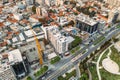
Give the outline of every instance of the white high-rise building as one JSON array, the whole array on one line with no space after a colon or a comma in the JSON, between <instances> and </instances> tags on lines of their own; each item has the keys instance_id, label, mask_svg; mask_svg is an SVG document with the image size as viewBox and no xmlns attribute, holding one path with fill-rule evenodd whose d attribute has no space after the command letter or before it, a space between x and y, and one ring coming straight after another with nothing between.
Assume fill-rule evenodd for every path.
<instances>
[{"instance_id":1,"label":"white high-rise building","mask_svg":"<svg viewBox=\"0 0 120 80\"><path fill-rule=\"evenodd\" d=\"M54 26L50 26L47 31L48 31L47 34L48 32L47 36L48 34L48 38L54 47L57 52L61 54L62 53L66 53L64 52L68 51L68 47L70 43L74 40L71 36L65 36L62 34L61 33L58 28Z\"/></svg>"},{"instance_id":2,"label":"white high-rise building","mask_svg":"<svg viewBox=\"0 0 120 80\"><path fill-rule=\"evenodd\" d=\"M40 6L36 8L36 14L39 16L37 17L44 16L48 16L48 14L45 8Z\"/></svg>"},{"instance_id":3,"label":"white high-rise building","mask_svg":"<svg viewBox=\"0 0 120 80\"><path fill-rule=\"evenodd\" d=\"M42 11L40 6L36 8L36 13L38 16L42 16Z\"/></svg>"}]
</instances>

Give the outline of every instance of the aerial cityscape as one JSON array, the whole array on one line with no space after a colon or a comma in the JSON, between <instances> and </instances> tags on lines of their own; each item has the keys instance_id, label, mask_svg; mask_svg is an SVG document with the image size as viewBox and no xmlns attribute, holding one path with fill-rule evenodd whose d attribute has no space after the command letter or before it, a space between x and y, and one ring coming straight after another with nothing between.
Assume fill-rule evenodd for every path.
<instances>
[{"instance_id":1,"label":"aerial cityscape","mask_svg":"<svg viewBox=\"0 0 120 80\"><path fill-rule=\"evenodd\" d=\"M0 0L0 80L120 80L120 0Z\"/></svg>"}]
</instances>

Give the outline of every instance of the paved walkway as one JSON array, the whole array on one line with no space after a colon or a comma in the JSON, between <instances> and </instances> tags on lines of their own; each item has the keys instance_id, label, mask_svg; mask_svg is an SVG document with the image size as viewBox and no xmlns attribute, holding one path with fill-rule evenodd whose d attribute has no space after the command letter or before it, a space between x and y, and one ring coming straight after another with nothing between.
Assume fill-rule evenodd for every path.
<instances>
[{"instance_id":1,"label":"paved walkway","mask_svg":"<svg viewBox=\"0 0 120 80\"><path fill-rule=\"evenodd\" d=\"M89 67L87 68L89 76L89 80L92 80L92 75L89 69ZM88 67L88 62L86 63L87 65Z\"/></svg>"},{"instance_id":2,"label":"paved walkway","mask_svg":"<svg viewBox=\"0 0 120 80\"><path fill-rule=\"evenodd\" d=\"M109 46L106 50L104 50L100 56L97 61L97 65L96 68L99 80L101 80L101 77L99 69L99 64L102 57L105 52L112 46L114 45Z\"/></svg>"},{"instance_id":3,"label":"paved walkway","mask_svg":"<svg viewBox=\"0 0 120 80\"><path fill-rule=\"evenodd\" d=\"M117 74L116 73L118 74L119 72L119 68L118 64L109 58L105 58L102 62L102 66L103 66L105 70L113 74Z\"/></svg>"},{"instance_id":4,"label":"paved walkway","mask_svg":"<svg viewBox=\"0 0 120 80\"><path fill-rule=\"evenodd\" d=\"M79 68L79 64L77 65L75 65L77 75L75 76L79 79L81 76L80 69Z\"/></svg>"},{"instance_id":5,"label":"paved walkway","mask_svg":"<svg viewBox=\"0 0 120 80\"><path fill-rule=\"evenodd\" d=\"M107 56L107 58L102 61L102 64L105 70L113 74L115 74L120 75L119 68L118 64L112 60L111 60L110 56L112 52L109 46L109 52ZM110 66L112 67L109 67Z\"/></svg>"}]
</instances>

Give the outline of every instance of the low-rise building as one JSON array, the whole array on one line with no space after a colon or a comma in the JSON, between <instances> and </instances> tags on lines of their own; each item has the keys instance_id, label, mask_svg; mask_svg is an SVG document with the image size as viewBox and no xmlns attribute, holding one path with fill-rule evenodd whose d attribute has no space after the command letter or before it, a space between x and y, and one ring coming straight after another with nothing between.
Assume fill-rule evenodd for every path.
<instances>
[{"instance_id":1,"label":"low-rise building","mask_svg":"<svg viewBox=\"0 0 120 80\"><path fill-rule=\"evenodd\" d=\"M17 13L13 14L13 15L16 20L20 20L24 18L23 17L22 14L15 14Z\"/></svg>"}]
</instances>

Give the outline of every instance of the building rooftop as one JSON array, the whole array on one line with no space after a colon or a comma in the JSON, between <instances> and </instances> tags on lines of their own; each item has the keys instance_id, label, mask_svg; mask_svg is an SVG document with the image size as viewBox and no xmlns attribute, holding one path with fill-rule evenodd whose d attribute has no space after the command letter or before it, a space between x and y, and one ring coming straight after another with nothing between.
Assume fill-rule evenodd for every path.
<instances>
[{"instance_id":1,"label":"building rooftop","mask_svg":"<svg viewBox=\"0 0 120 80\"><path fill-rule=\"evenodd\" d=\"M13 50L9 52L8 53L8 59L10 63L14 63L23 61L21 53L19 49L14 49L16 50Z\"/></svg>"},{"instance_id":2,"label":"building rooftop","mask_svg":"<svg viewBox=\"0 0 120 80\"><path fill-rule=\"evenodd\" d=\"M95 25L95 24L98 22L88 16L81 13L75 18L78 20L91 26Z\"/></svg>"}]
</instances>

